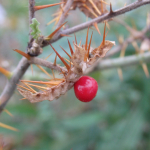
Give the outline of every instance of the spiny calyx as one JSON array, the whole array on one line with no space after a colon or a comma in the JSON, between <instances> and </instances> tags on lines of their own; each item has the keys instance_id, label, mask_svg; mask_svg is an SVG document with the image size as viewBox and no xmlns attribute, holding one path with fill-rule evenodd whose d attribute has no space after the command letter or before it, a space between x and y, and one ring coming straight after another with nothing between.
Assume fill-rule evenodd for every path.
<instances>
[{"instance_id":1,"label":"spiny calyx","mask_svg":"<svg viewBox=\"0 0 150 150\"><path fill-rule=\"evenodd\" d=\"M80 46L80 44L78 45L76 40L75 39L76 43L72 43L74 44L75 51L74 52L68 39L68 43L69 47L71 55L70 55L62 48L65 52L69 56L70 60L66 60L70 63L68 64L55 49L50 43L50 45L56 54L60 59L63 63L67 69L67 73L62 71L61 73L63 76L63 78L55 78L54 73L53 74L53 79L49 79L49 81L44 81L46 82L40 81L23 81L21 82L25 85L24 86L20 85L19 86L18 90L22 96L23 96L31 102L33 103L42 101L47 100L51 101L58 98L62 95L66 93L68 90L72 88L75 82L79 80L80 77L84 75L85 71L90 67L100 58L104 57L107 52L111 49L114 44L115 46L115 42L111 41L105 41L105 36L106 38L105 32L105 28L104 31L103 40L100 45L96 48L95 49L91 47L92 35L91 36L89 44L88 43L88 30L87 33L85 45ZM54 63L55 65L56 63L56 58ZM38 91L35 90L36 87ZM106 24L105 27L106 29Z\"/></svg>"}]
</instances>

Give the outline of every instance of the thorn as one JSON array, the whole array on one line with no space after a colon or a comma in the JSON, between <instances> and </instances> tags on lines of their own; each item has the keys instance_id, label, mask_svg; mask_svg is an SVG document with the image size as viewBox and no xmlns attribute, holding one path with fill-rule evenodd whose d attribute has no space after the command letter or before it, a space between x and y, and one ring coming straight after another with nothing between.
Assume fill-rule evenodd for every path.
<instances>
[{"instance_id":1,"label":"thorn","mask_svg":"<svg viewBox=\"0 0 150 150\"><path fill-rule=\"evenodd\" d=\"M88 37L89 27L88 28L86 37L85 48L86 52L87 50Z\"/></svg>"},{"instance_id":2,"label":"thorn","mask_svg":"<svg viewBox=\"0 0 150 150\"><path fill-rule=\"evenodd\" d=\"M146 64L147 63L142 63L142 67L147 78L149 78L149 73L148 68Z\"/></svg>"},{"instance_id":3,"label":"thorn","mask_svg":"<svg viewBox=\"0 0 150 150\"><path fill-rule=\"evenodd\" d=\"M124 44L121 50L120 57L124 57L125 55L126 47L127 49L128 44Z\"/></svg>"},{"instance_id":4,"label":"thorn","mask_svg":"<svg viewBox=\"0 0 150 150\"><path fill-rule=\"evenodd\" d=\"M142 62L141 63L142 67L145 74L148 79L149 77L149 73L146 63ZM139 53L143 53L138 46L138 45L135 41L133 42L132 43L132 44L135 49L137 54Z\"/></svg>"},{"instance_id":5,"label":"thorn","mask_svg":"<svg viewBox=\"0 0 150 150\"><path fill-rule=\"evenodd\" d=\"M85 63L87 60L88 57L89 59L89 55L90 47L92 39L93 31L92 32L89 45L88 47L88 51L86 48L87 53L85 53L84 60Z\"/></svg>"},{"instance_id":6,"label":"thorn","mask_svg":"<svg viewBox=\"0 0 150 150\"><path fill-rule=\"evenodd\" d=\"M136 42L134 42L136 41L132 42L132 44L135 49L137 54L140 53L140 50Z\"/></svg>"},{"instance_id":7,"label":"thorn","mask_svg":"<svg viewBox=\"0 0 150 150\"><path fill-rule=\"evenodd\" d=\"M61 75L62 74L66 79L66 72L62 71L58 74Z\"/></svg>"},{"instance_id":8,"label":"thorn","mask_svg":"<svg viewBox=\"0 0 150 150\"><path fill-rule=\"evenodd\" d=\"M91 44L93 32L92 32L89 45L88 49L87 58L89 58L89 53Z\"/></svg>"},{"instance_id":9,"label":"thorn","mask_svg":"<svg viewBox=\"0 0 150 150\"><path fill-rule=\"evenodd\" d=\"M137 30L136 24L135 23L133 19L131 19L131 22L133 29Z\"/></svg>"},{"instance_id":10,"label":"thorn","mask_svg":"<svg viewBox=\"0 0 150 150\"><path fill-rule=\"evenodd\" d=\"M9 79L11 78L12 74L12 73L1 67L0 68L0 72L4 75Z\"/></svg>"},{"instance_id":11,"label":"thorn","mask_svg":"<svg viewBox=\"0 0 150 150\"><path fill-rule=\"evenodd\" d=\"M67 38L69 46L71 54L72 56L73 54L74 53L70 43L68 39Z\"/></svg>"},{"instance_id":12,"label":"thorn","mask_svg":"<svg viewBox=\"0 0 150 150\"><path fill-rule=\"evenodd\" d=\"M21 98L23 99L19 99L21 100L25 100L27 98Z\"/></svg>"},{"instance_id":13,"label":"thorn","mask_svg":"<svg viewBox=\"0 0 150 150\"><path fill-rule=\"evenodd\" d=\"M31 63L31 67L32 75L33 77L33 65Z\"/></svg>"},{"instance_id":14,"label":"thorn","mask_svg":"<svg viewBox=\"0 0 150 150\"><path fill-rule=\"evenodd\" d=\"M95 30L95 26L93 29L93 27L89 27L89 29L94 30Z\"/></svg>"},{"instance_id":15,"label":"thorn","mask_svg":"<svg viewBox=\"0 0 150 150\"><path fill-rule=\"evenodd\" d=\"M102 44L104 47L105 43L105 37L106 25L106 21L105 24L104 28L103 39Z\"/></svg>"},{"instance_id":16,"label":"thorn","mask_svg":"<svg viewBox=\"0 0 150 150\"><path fill-rule=\"evenodd\" d=\"M80 47L82 40L81 38L79 45Z\"/></svg>"},{"instance_id":17,"label":"thorn","mask_svg":"<svg viewBox=\"0 0 150 150\"><path fill-rule=\"evenodd\" d=\"M57 25L58 21L59 21L62 14L61 12L57 17L56 22L55 20L55 25Z\"/></svg>"},{"instance_id":18,"label":"thorn","mask_svg":"<svg viewBox=\"0 0 150 150\"><path fill-rule=\"evenodd\" d=\"M22 81L21 82L29 88L33 93L38 93L26 83Z\"/></svg>"},{"instance_id":19,"label":"thorn","mask_svg":"<svg viewBox=\"0 0 150 150\"><path fill-rule=\"evenodd\" d=\"M17 49L13 50L25 57L29 60L30 60L30 55L27 54L20 50Z\"/></svg>"},{"instance_id":20,"label":"thorn","mask_svg":"<svg viewBox=\"0 0 150 150\"><path fill-rule=\"evenodd\" d=\"M54 48L51 44L50 45L54 51L58 56L63 63L66 67L69 72L70 67L69 66L65 61Z\"/></svg>"},{"instance_id":21,"label":"thorn","mask_svg":"<svg viewBox=\"0 0 150 150\"><path fill-rule=\"evenodd\" d=\"M99 1L103 3L105 3L103 4L110 5L108 3L102 0Z\"/></svg>"},{"instance_id":22,"label":"thorn","mask_svg":"<svg viewBox=\"0 0 150 150\"><path fill-rule=\"evenodd\" d=\"M73 63L67 59L65 57L64 59L73 65Z\"/></svg>"},{"instance_id":23,"label":"thorn","mask_svg":"<svg viewBox=\"0 0 150 150\"><path fill-rule=\"evenodd\" d=\"M65 79L63 78L54 78L56 79L54 80L65 81Z\"/></svg>"},{"instance_id":24,"label":"thorn","mask_svg":"<svg viewBox=\"0 0 150 150\"><path fill-rule=\"evenodd\" d=\"M55 79L55 75L53 69L51 69L52 71L54 81ZM57 55L56 54L56 56L57 56Z\"/></svg>"},{"instance_id":25,"label":"thorn","mask_svg":"<svg viewBox=\"0 0 150 150\"><path fill-rule=\"evenodd\" d=\"M106 39L108 32L108 31L107 32L105 36Z\"/></svg>"},{"instance_id":26,"label":"thorn","mask_svg":"<svg viewBox=\"0 0 150 150\"><path fill-rule=\"evenodd\" d=\"M120 80L123 81L123 76L122 69L120 68L118 68L118 75Z\"/></svg>"},{"instance_id":27,"label":"thorn","mask_svg":"<svg viewBox=\"0 0 150 150\"><path fill-rule=\"evenodd\" d=\"M53 78L45 69L38 65L36 65L38 68L51 78Z\"/></svg>"},{"instance_id":28,"label":"thorn","mask_svg":"<svg viewBox=\"0 0 150 150\"><path fill-rule=\"evenodd\" d=\"M101 35L100 31L99 30L97 22L94 22L93 24L98 33Z\"/></svg>"},{"instance_id":29,"label":"thorn","mask_svg":"<svg viewBox=\"0 0 150 150\"><path fill-rule=\"evenodd\" d=\"M106 25L109 30L110 30L110 26L106 20Z\"/></svg>"},{"instance_id":30,"label":"thorn","mask_svg":"<svg viewBox=\"0 0 150 150\"><path fill-rule=\"evenodd\" d=\"M61 17L57 17L57 20L56 20L54 25L56 26L60 18Z\"/></svg>"},{"instance_id":31,"label":"thorn","mask_svg":"<svg viewBox=\"0 0 150 150\"><path fill-rule=\"evenodd\" d=\"M70 60L70 71L71 69L71 65L73 65L73 64Z\"/></svg>"},{"instance_id":32,"label":"thorn","mask_svg":"<svg viewBox=\"0 0 150 150\"><path fill-rule=\"evenodd\" d=\"M66 24L68 22L66 22L59 27L47 37L45 38L49 40L50 39L54 36L54 34L60 30L62 26Z\"/></svg>"},{"instance_id":33,"label":"thorn","mask_svg":"<svg viewBox=\"0 0 150 150\"><path fill-rule=\"evenodd\" d=\"M45 60L47 60L52 54L52 53L46 57Z\"/></svg>"},{"instance_id":34,"label":"thorn","mask_svg":"<svg viewBox=\"0 0 150 150\"><path fill-rule=\"evenodd\" d=\"M51 85L45 84L45 86L49 87L53 87L55 85Z\"/></svg>"},{"instance_id":35,"label":"thorn","mask_svg":"<svg viewBox=\"0 0 150 150\"><path fill-rule=\"evenodd\" d=\"M17 84L18 86L28 91L33 92L33 91L21 85Z\"/></svg>"},{"instance_id":36,"label":"thorn","mask_svg":"<svg viewBox=\"0 0 150 150\"><path fill-rule=\"evenodd\" d=\"M71 56L60 46L65 53L67 54L70 59L71 59Z\"/></svg>"},{"instance_id":37,"label":"thorn","mask_svg":"<svg viewBox=\"0 0 150 150\"><path fill-rule=\"evenodd\" d=\"M57 17L55 18L46 24L47 26L56 21L57 19Z\"/></svg>"},{"instance_id":38,"label":"thorn","mask_svg":"<svg viewBox=\"0 0 150 150\"><path fill-rule=\"evenodd\" d=\"M119 44L123 44L124 40L124 37L121 35L119 35L118 40Z\"/></svg>"},{"instance_id":39,"label":"thorn","mask_svg":"<svg viewBox=\"0 0 150 150\"><path fill-rule=\"evenodd\" d=\"M9 116L13 117L13 114L11 113L6 109L2 110L7 113Z\"/></svg>"},{"instance_id":40,"label":"thorn","mask_svg":"<svg viewBox=\"0 0 150 150\"><path fill-rule=\"evenodd\" d=\"M39 86L40 85L29 84L28 82L28 85L35 87L38 89L40 88L40 90L43 89L47 90L47 87Z\"/></svg>"},{"instance_id":41,"label":"thorn","mask_svg":"<svg viewBox=\"0 0 150 150\"><path fill-rule=\"evenodd\" d=\"M112 9L112 4L110 2L110 10L109 14L113 14L114 13Z\"/></svg>"},{"instance_id":42,"label":"thorn","mask_svg":"<svg viewBox=\"0 0 150 150\"><path fill-rule=\"evenodd\" d=\"M97 18L98 17L89 7L85 4L83 4L84 7L90 11L88 12L90 12Z\"/></svg>"},{"instance_id":43,"label":"thorn","mask_svg":"<svg viewBox=\"0 0 150 150\"><path fill-rule=\"evenodd\" d=\"M88 61L87 60L87 53L85 53L84 58L84 62Z\"/></svg>"},{"instance_id":44,"label":"thorn","mask_svg":"<svg viewBox=\"0 0 150 150\"><path fill-rule=\"evenodd\" d=\"M100 48L104 46L105 46L105 37L106 37L105 33L106 27L106 21L105 23L103 36L103 40L99 46L98 48Z\"/></svg>"},{"instance_id":45,"label":"thorn","mask_svg":"<svg viewBox=\"0 0 150 150\"><path fill-rule=\"evenodd\" d=\"M49 81L49 82L43 82L43 81L30 81L30 80L19 80L24 82L30 82L30 83L38 83L38 84L49 84L49 85L58 85L60 83L60 81ZM62 82L62 81L61 81ZM20 86L20 85L19 86ZM29 90L29 89L28 89Z\"/></svg>"},{"instance_id":46,"label":"thorn","mask_svg":"<svg viewBox=\"0 0 150 150\"><path fill-rule=\"evenodd\" d=\"M57 16L63 12L59 11L55 13L50 16Z\"/></svg>"},{"instance_id":47,"label":"thorn","mask_svg":"<svg viewBox=\"0 0 150 150\"><path fill-rule=\"evenodd\" d=\"M40 10L46 8L51 7L62 4L63 3L65 2L62 2L60 3L51 4L47 5L35 6L34 7L34 11Z\"/></svg>"},{"instance_id":48,"label":"thorn","mask_svg":"<svg viewBox=\"0 0 150 150\"><path fill-rule=\"evenodd\" d=\"M60 5L61 12L64 12L64 10L63 6Z\"/></svg>"},{"instance_id":49,"label":"thorn","mask_svg":"<svg viewBox=\"0 0 150 150\"><path fill-rule=\"evenodd\" d=\"M14 131L19 131L19 130L15 128L8 125L4 124L0 122L0 127L1 127Z\"/></svg>"},{"instance_id":50,"label":"thorn","mask_svg":"<svg viewBox=\"0 0 150 150\"><path fill-rule=\"evenodd\" d=\"M55 67L56 66L57 54L56 54L54 62Z\"/></svg>"},{"instance_id":51,"label":"thorn","mask_svg":"<svg viewBox=\"0 0 150 150\"><path fill-rule=\"evenodd\" d=\"M150 12L148 13L147 14L147 18L146 23L149 28L150 24Z\"/></svg>"},{"instance_id":52,"label":"thorn","mask_svg":"<svg viewBox=\"0 0 150 150\"><path fill-rule=\"evenodd\" d=\"M103 8L103 4L101 4L101 9L102 15L104 13ZM104 0L100 1L103 2L103 1Z\"/></svg>"},{"instance_id":53,"label":"thorn","mask_svg":"<svg viewBox=\"0 0 150 150\"><path fill-rule=\"evenodd\" d=\"M88 57L87 52L88 54L87 49L88 38L89 26L88 28L86 37L85 50L86 52L84 58L84 62L88 61L87 60L87 55Z\"/></svg>"},{"instance_id":54,"label":"thorn","mask_svg":"<svg viewBox=\"0 0 150 150\"><path fill-rule=\"evenodd\" d=\"M93 2L93 0L89 0L89 1L91 4L95 9L100 16L101 14L101 13L97 7Z\"/></svg>"},{"instance_id":55,"label":"thorn","mask_svg":"<svg viewBox=\"0 0 150 150\"><path fill-rule=\"evenodd\" d=\"M67 37L71 37L73 36L62 34L59 35L63 37L65 36Z\"/></svg>"},{"instance_id":56,"label":"thorn","mask_svg":"<svg viewBox=\"0 0 150 150\"><path fill-rule=\"evenodd\" d=\"M75 40L75 41L77 45L77 41L75 33L74 34Z\"/></svg>"}]
</instances>

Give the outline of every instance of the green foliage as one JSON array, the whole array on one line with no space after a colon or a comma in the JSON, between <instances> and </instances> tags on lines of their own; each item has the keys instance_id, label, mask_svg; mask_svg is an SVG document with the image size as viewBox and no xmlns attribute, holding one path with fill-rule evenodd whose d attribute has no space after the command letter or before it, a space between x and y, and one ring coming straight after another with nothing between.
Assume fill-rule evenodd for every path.
<instances>
[{"instance_id":1,"label":"green foliage","mask_svg":"<svg viewBox=\"0 0 150 150\"><path fill-rule=\"evenodd\" d=\"M32 20L32 24L30 24L30 26L32 29L31 35L32 35L34 39L37 39L39 35L41 32L38 27L40 24L37 20L38 19L34 18Z\"/></svg>"}]
</instances>

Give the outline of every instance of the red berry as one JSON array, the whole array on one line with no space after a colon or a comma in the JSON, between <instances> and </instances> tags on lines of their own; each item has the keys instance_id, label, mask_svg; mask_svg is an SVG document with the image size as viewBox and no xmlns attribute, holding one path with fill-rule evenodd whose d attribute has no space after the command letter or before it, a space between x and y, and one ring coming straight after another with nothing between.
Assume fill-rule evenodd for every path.
<instances>
[{"instance_id":1,"label":"red berry","mask_svg":"<svg viewBox=\"0 0 150 150\"><path fill-rule=\"evenodd\" d=\"M97 93L98 87L97 81L91 77L87 76L82 76L74 85L74 91L76 96L80 101L84 102L88 102L90 101L95 97Z\"/></svg>"}]
</instances>

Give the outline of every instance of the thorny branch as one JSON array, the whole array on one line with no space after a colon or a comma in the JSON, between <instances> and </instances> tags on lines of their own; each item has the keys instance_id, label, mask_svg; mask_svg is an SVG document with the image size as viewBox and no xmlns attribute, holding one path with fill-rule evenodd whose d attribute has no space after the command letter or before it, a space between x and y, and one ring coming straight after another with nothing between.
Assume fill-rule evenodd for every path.
<instances>
[{"instance_id":1,"label":"thorny branch","mask_svg":"<svg viewBox=\"0 0 150 150\"><path fill-rule=\"evenodd\" d=\"M92 20L81 24L68 29L64 30L60 32L55 37L48 41L43 41L41 47L45 47L46 46L50 43L52 43L56 41L61 38L61 34L71 34L86 28L93 25L94 22L100 23L111 18L115 17L130 11L139 7L150 3L150 0L144 0L142 1L138 1L120 9L103 15ZM32 61L28 62L26 58L22 58L14 72L12 78L10 79L5 87L5 88L0 97L0 99L2 102L0 108L0 112L1 112L13 94L17 84L23 75L26 71L29 66L29 63L35 63L37 59L33 58ZM118 62L121 63L122 67L128 64L134 64L138 62L138 61L142 59L142 61L146 61L149 59L150 55L149 53L144 53L146 54L139 55L139 57L135 56L126 57L131 61L127 61L129 60L125 58L119 58L115 60L103 60L103 61L99 66L100 69L104 69L104 67L102 67L102 64L106 66L106 68L113 67L118 67L117 64ZM32 19L34 16L34 11L33 9L35 2L34 0L29 0L29 15L30 13L29 20L30 24ZM51 68L51 66L49 66L45 65L44 61L39 65L42 65ZM71 3L71 0L70 0L70 4L68 0L68 5L72 4ZM119 48L115 51L117 52L121 49ZM113 64L111 67L110 62L113 62ZM64 16L62 16L62 20L64 20ZM125 63L125 65L124 65L123 60ZM30 38L31 40L31 35ZM57 69L59 68L54 68ZM144 60L143 59L144 56Z\"/></svg>"},{"instance_id":2,"label":"thorny branch","mask_svg":"<svg viewBox=\"0 0 150 150\"><path fill-rule=\"evenodd\" d=\"M115 68L128 66L137 64L139 63L140 65L140 62L150 62L150 52L147 52L147 53L135 55L123 57L112 59L110 59L102 60L96 68L98 70L102 70L111 68Z\"/></svg>"},{"instance_id":3,"label":"thorny branch","mask_svg":"<svg viewBox=\"0 0 150 150\"><path fill-rule=\"evenodd\" d=\"M114 13L107 13L103 15L89 21L75 26L68 29L62 31L54 38L48 41L43 41L42 46L43 47L47 46L50 43L48 42L52 43L56 41L62 37L61 34L66 34L64 35L72 34L79 31L89 27L93 25L94 22L100 23L104 21L120 15L130 11L137 8L147 4L150 4L150 0L144 0L140 2L138 2L138 1L131 4L118 10L114 11L112 12Z\"/></svg>"},{"instance_id":4,"label":"thorny branch","mask_svg":"<svg viewBox=\"0 0 150 150\"><path fill-rule=\"evenodd\" d=\"M135 55L137 54L130 56L122 57L111 59L107 59L101 60L98 62L96 64L94 68L89 68L86 73L87 74L91 72L91 71L102 70L117 68L119 68L120 66L120 68L128 66L140 64L141 62L144 63L150 62L150 52L146 52L148 53L141 54Z\"/></svg>"},{"instance_id":5,"label":"thorny branch","mask_svg":"<svg viewBox=\"0 0 150 150\"><path fill-rule=\"evenodd\" d=\"M62 25L70 8L73 2L73 0L68 0L66 4L64 9L63 10L62 14L56 26L57 29L60 25Z\"/></svg>"},{"instance_id":6,"label":"thorny branch","mask_svg":"<svg viewBox=\"0 0 150 150\"><path fill-rule=\"evenodd\" d=\"M8 81L7 82L7 83L1 95L0 96L1 103L0 108L0 114L3 110L3 109L7 103L10 99L14 92L16 88L17 84L24 74L28 68L30 64L29 64L27 59L23 57L14 71L13 74L12 78ZM29 0L29 24L31 24L32 20L33 17L34 19L35 15L34 9L35 1L36 0ZM31 31L30 29L29 38L30 39L33 37L30 35Z\"/></svg>"},{"instance_id":7,"label":"thorny branch","mask_svg":"<svg viewBox=\"0 0 150 150\"><path fill-rule=\"evenodd\" d=\"M128 38L123 41L123 43L121 43L113 48L112 49L112 50L107 53L105 57L105 59L110 57L111 56L112 56L121 51L123 47L125 47L129 44L130 44L136 40L140 40L141 41L145 38L145 34L149 31L150 31L150 27L149 25L145 27L142 31L138 31L134 30L134 34L130 35ZM86 74L91 73L89 72L95 71L99 69L98 65L99 67L99 63L101 67L102 66L101 62L103 62L103 60L100 60L96 62L92 67L87 70ZM118 20L116 21L124 26L126 26L126 24L122 21ZM102 68L105 69L105 68L106 67ZM105 62L104 65L105 67ZM113 64L112 67L113 69Z\"/></svg>"},{"instance_id":8,"label":"thorny branch","mask_svg":"<svg viewBox=\"0 0 150 150\"><path fill-rule=\"evenodd\" d=\"M70 34L84 29L88 27L93 25L94 22L100 23L104 21L120 15L130 11L137 8L147 4L150 4L150 0L144 0L140 2L138 2L138 1L131 4L118 10L111 12L113 13L108 13L94 19L92 19L92 20L81 24L73 27L69 29L64 30L63 33L66 34Z\"/></svg>"},{"instance_id":9,"label":"thorny branch","mask_svg":"<svg viewBox=\"0 0 150 150\"><path fill-rule=\"evenodd\" d=\"M145 33L149 31L149 27L144 28L141 32L141 35L140 33L138 37L134 36L131 36L126 39L123 43L119 45L114 48L109 52L108 53L106 56L107 57L109 57L117 53L121 50L122 46L123 48L124 46L129 44L136 40L142 40L144 37Z\"/></svg>"},{"instance_id":10,"label":"thorny branch","mask_svg":"<svg viewBox=\"0 0 150 150\"><path fill-rule=\"evenodd\" d=\"M1 112L9 100L13 94L14 90L15 90L17 85L16 85L24 74L28 68L29 66L29 64L26 58L22 58L17 67L14 71L13 74L12 78L8 81L7 82L7 83L0 97L1 103L0 108L0 112Z\"/></svg>"}]
</instances>

